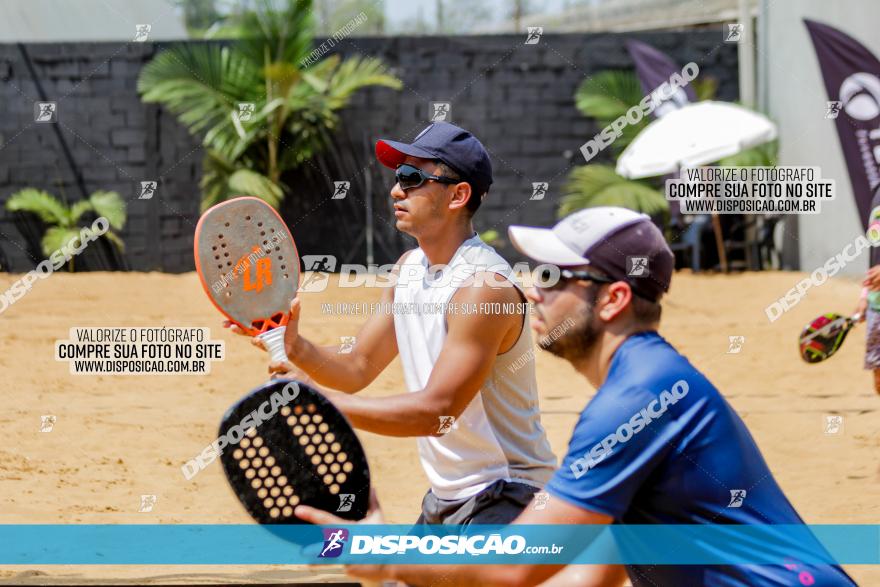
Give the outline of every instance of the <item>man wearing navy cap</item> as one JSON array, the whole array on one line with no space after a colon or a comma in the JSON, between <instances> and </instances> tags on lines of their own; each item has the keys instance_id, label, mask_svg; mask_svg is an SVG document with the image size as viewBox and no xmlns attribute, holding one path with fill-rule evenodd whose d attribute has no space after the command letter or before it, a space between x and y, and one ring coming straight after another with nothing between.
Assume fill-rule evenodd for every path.
<instances>
[{"instance_id":1,"label":"man wearing navy cap","mask_svg":"<svg viewBox=\"0 0 880 587\"><path fill-rule=\"evenodd\" d=\"M448 123L435 122L419 133L411 144L379 139L375 154L383 165L395 170L396 183L391 191L398 229L414 237L420 246L402 255L395 268L396 286L384 289L381 301L395 312L374 314L357 333L351 354L340 355L336 347L319 347L298 334L299 300L294 300L284 342L289 360L318 384L342 391L325 393L357 428L384 435L417 437L420 459L431 486L423 500L420 524L503 524L512 521L550 477L556 463L540 421L537 385L532 357L532 346L525 295L514 282L511 266L475 234L471 220L492 185L492 169L487 150L470 132ZM400 354L408 393L382 397L364 397L353 395L371 383ZM272 372L290 374L292 364L273 364ZM516 308L501 312L495 308Z\"/></svg>"}]
</instances>

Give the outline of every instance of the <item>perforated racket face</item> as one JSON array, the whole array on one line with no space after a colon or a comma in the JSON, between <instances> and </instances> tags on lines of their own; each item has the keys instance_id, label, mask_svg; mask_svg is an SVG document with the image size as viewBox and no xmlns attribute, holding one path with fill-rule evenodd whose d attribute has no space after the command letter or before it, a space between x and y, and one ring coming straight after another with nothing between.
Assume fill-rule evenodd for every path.
<instances>
[{"instance_id":1,"label":"perforated racket face","mask_svg":"<svg viewBox=\"0 0 880 587\"><path fill-rule=\"evenodd\" d=\"M833 355L840 347L853 324L849 318L836 313L827 313L815 319L803 329L799 339L800 356L808 363L815 363L823 361Z\"/></svg>"},{"instance_id":2,"label":"perforated racket face","mask_svg":"<svg viewBox=\"0 0 880 587\"><path fill-rule=\"evenodd\" d=\"M299 392L295 399L277 409L272 417L254 426L241 426L243 437L238 444L229 443L221 457L228 481L250 515L260 524L301 524L305 522L293 516L294 506L303 504L331 512L345 519L360 520L366 515L369 500L370 478L365 454L352 428L343 415L319 393L302 383L298 383ZM257 410L267 414L275 393L277 402L289 380L276 380L257 388L230 409L224 417L219 434L226 435L248 415Z\"/></svg>"},{"instance_id":3,"label":"perforated racket face","mask_svg":"<svg viewBox=\"0 0 880 587\"><path fill-rule=\"evenodd\" d=\"M204 289L215 306L231 320L253 335L285 324L291 300L295 297L299 282L299 258L293 238L284 222L273 208L258 198L244 197L226 201L211 208L200 217L195 233L194 252L197 271Z\"/></svg>"}]
</instances>

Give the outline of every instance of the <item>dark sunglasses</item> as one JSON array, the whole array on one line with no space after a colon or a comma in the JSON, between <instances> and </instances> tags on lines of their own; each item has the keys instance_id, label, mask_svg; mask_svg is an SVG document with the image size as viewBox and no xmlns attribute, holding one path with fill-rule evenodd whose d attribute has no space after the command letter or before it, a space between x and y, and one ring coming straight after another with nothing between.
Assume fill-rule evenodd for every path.
<instances>
[{"instance_id":1,"label":"dark sunglasses","mask_svg":"<svg viewBox=\"0 0 880 587\"><path fill-rule=\"evenodd\" d=\"M426 181L430 180L448 184L453 184L460 183L460 180L455 180L447 177L432 175L428 174L422 170L410 164L401 164L396 168L395 177L397 182L403 190L419 187Z\"/></svg>"},{"instance_id":2,"label":"dark sunglasses","mask_svg":"<svg viewBox=\"0 0 880 587\"><path fill-rule=\"evenodd\" d=\"M560 289L566 286L571 280L583 280L598 283L613 283L617 280L597 275L593 273L585 271L574 271L560 268L558 271L558 280L556 277L556 271L549 267L543 266L533 272L533 282L535 286L544 290L551 290Z\"/></svg>"}]
</instances>

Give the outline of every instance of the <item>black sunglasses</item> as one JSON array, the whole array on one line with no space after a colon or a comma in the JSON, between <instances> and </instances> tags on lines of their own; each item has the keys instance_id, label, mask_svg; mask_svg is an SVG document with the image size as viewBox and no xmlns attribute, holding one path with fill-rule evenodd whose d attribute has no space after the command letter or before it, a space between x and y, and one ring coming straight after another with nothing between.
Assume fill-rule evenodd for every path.
<instances>
[{"instance_id":1,"label":"black sunglasses","mask_svg":"<svg viewBox=\"0 0 880 587\"><path fill-rule=\"evenodd\" d=\"M447 177L432 175L428 174L422 170L410 164L401 164L396 168L395 177L397 182L403 190L419 187L426 181L430 180L448 184L453 184L460 183L460 180L455 180Z\"/></svg>"},{"instance_id":2,"label":"black sunglasses","mask_svg":"<svg viewBox=\"0 0 880 587\"><path fill-rule=\"evenodd\" d=\"M543 266L534 272L533 277L533 282L536 287L546 290L560 289L573 280L583 280L598 283L613 283L617 280L602 276L586 271L575 271L559 268L558 271L558 278L556 277L557 271L550 267Z\"/></svg>"}]
</instances>

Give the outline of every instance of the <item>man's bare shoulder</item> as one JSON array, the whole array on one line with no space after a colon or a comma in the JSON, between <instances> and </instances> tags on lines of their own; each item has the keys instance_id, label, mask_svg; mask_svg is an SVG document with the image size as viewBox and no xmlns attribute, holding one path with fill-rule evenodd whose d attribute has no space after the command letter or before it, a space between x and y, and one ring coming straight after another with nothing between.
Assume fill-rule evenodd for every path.
<instances>
[{"instance_id":1,"label":"man's bare shoulder","mask_svg":"<svg viewBox=\"0 0 880 587\"><path fill-rule=\"evenodd\" d=\"M515 303L522 300L522 295L515 283L508 277L496 272L485 270L476 272L462 283L454 297L459 296L470 301L487 302Z\"/></svg>"}]
</instances>

